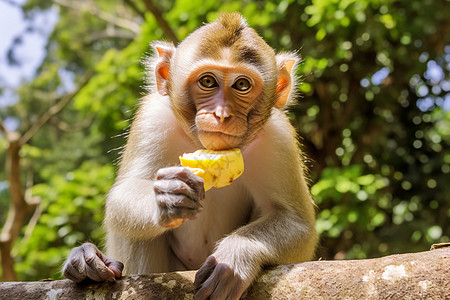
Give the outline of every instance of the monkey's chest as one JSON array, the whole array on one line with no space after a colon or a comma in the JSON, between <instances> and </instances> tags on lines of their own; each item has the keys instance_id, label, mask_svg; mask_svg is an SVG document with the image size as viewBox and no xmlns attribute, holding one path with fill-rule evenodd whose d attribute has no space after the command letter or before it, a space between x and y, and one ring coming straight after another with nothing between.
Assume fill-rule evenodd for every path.
<instances>
[{"instance_id":1,"label":"monkey's chest","mask_svg":"<svg viewBox=\"0 0 450 300\"><path fill-rule=\"evenodd\" d=\"M232 185L226 188L213 189L208 192L206 198L202 204L204 208L196 220L188 221L172 231L170 245L174 253L180 262L188 269L198 269L204 262L208 256L212 254L217 242L247 222L251 207L249 200L244 197L242 191L237 191L237 186Z\"/></svg>"},{"instance_id":2,"label":"monkey's chest","mask_svg":"<svg viewBox=\"0 0 450 300\"><path fill-rule=\"evenodd\" d=\"M201 226L196 226L195 221L189 221L178 228L173 230L170 241L171 248L176 257L188 270L193 269L198 269L212 252L216 241L220 239L219 235L214 235L210 232L205 232L200 228L195 228Z\"/></svg>"}]
</instances>

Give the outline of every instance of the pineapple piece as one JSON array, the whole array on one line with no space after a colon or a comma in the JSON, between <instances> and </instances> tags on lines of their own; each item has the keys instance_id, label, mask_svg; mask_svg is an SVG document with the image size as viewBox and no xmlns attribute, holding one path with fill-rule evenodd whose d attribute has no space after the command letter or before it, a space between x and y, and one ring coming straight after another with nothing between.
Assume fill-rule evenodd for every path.
<instances>
[{"instance_id":1,"label":"pineapple piece","mask_svg":"<svg viewBox=\"0 0 450 300\"><path fill-rule=\"evenodd\" d=\"M164 225L167 228L175 228L179 226L186 221L187 221L187 219L183 219L181 218L179 219L175 219L168 223Z\"/></svg>"},{"instance_id":2,"label":"pineapple piece","mask_svg":"<svg viewBox=\"0 0 450 300\"><path fill-rule=\"evenodd\" d=\"M219 151L207 150L198 150L192 153L186 153L179 157L181 165L187 168L196 175L204 179L204 185L205 191L209 190L212 187L220 188L230 184L244 172L244 165L242 155L240 149L235 149ZM179 226L188 219L175 219L164 225L167 228L173 229Z\"/></svg>"},{"instance_id":3,"label":"pineapple piece","mask_svg":"<svg viewBox=\"0 0 450 300\"><path fill-rule=\"evenodd\" d=\"M244 172L244 164L242 155L240 149L235 148L235 149L219 151L207 150L202 149L191 153L186 153L179 157L181 165L190 169L194 174L203 178L205 182L204 185L205 191L209 190L212 186L218 188L226 186L230 184Z\"/></svg>"}]
</instances>

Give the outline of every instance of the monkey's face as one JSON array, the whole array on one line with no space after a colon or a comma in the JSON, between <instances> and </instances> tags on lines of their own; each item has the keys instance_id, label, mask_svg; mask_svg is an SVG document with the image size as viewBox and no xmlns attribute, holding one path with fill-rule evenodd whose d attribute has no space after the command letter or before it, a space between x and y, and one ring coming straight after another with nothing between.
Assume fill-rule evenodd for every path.
<instances>
[{"instance_id":1,"label":"monkey's face","mask_svg":"<svg viewBox=\"0 0 450 300\"><path fill-rule=\"evenodd\" d=\"M254 108L261 96L263 89L263 81L257 70L246 64L238 64L230 65L218 63L211 64L207 62L191 72L187 81L189 97L195 106L194 131L202 144L205 148L216 150L227 149L239 147L248 139L249 127L249 112Z\"/></svg>"},{"instance_id":2,"label":"monkey's face","mask_svg":"<svg viewBox=\"0 0 450 300\"><path fill-rule=\"evenodd\" d=\"M240 148L253 139L261 129L270 116L272 107L281 108L286 103L291 85L290 70L295 60L288 64L291 59L286 56L279 60L274 51L253 29L249 28L241 17L234 17L203 26L190 35L176 48L156 47L159 56L155 69L157 87L161 95L169 95L173 110L179 122L187 134L197 143L208 149L217 150Z\"/></svg>"}]
</instances>

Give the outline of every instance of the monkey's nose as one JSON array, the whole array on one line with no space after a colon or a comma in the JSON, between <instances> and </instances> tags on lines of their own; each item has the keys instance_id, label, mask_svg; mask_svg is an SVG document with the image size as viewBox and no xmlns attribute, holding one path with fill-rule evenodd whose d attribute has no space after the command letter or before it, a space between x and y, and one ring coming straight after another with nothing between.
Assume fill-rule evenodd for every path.
<instances>
[{"instance_id":1,"label":"monkey's nose","mask_svg":"<svg viewBox=\"0 0 450 300\"><path fill-rule=\"evenodd\" d=\"M232 115L227 107L219 106L218 106L214 112L214 115L219 122L220 120L220 123L223 123L232 116Z\"/></svg>"}]
</instances>

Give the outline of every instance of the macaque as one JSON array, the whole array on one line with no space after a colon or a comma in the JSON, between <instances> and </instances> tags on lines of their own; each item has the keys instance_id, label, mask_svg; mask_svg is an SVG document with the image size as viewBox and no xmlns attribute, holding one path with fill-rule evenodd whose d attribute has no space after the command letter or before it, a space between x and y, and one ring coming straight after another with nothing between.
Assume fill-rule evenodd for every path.
<instances>
[{"instance_id":1,"label":"macaque","mask_svg":"<svg viewBox=\"0 0 450 300\"><path fill-rule=\"evenodd\" d=\"M130 130L115 184L107 195L104 225L106 230L106 256L89 242L73 249L63 268L63 275L77 283L87 278L97 281L113 281L123 275L198 269L195 280L196 299L239 299L264 267L310 260L314 254L317 238L315 227L315 209L305 178L305 172L295 130L285 114L285 109L295 97L297 86L295 71L300 58L294 53L276 54L238 13L224 13L215 22L201 26L176 47L168 42L153 42L154 55L146 61L149 79L149 94L143 98ZM179 156L202 148L212 150L241 149L245 167L244 173L229 186L205 191L201 178L179 164ZM169 225L176 219L186 220L176 228Z\"/></svg>"}]
</instances>

